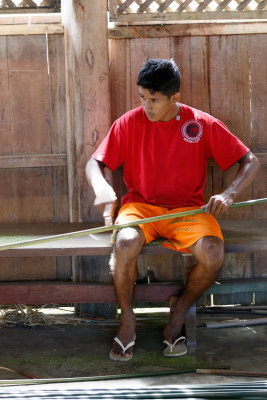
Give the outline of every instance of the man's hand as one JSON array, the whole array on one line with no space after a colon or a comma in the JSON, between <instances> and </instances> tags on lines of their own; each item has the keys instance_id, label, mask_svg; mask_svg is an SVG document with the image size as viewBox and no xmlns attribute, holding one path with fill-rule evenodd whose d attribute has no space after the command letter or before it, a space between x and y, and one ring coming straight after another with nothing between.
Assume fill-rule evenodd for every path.
<instances>
[{"instance_id":1,"label":"man's hand","mask_svg":"<svg viewBox=\"0 0 267 400\"><path fill-rule=\"evenodd\" d=\"M117 207L117 201L116 201L112 203L108 203L104 205L103 217L104 219L105 226L109 226L113 224L113 221L114 213Z\"/></svg>"},{"instance_id":2,"label":"man's hand","mask_svg":"<svg viewBox=\"0 0 267 400\"><path fill-rule=\"evenodd\" d=\"M117 198L115 193L111 186L109 184L105 183L104 185L99 185L96 191L96 197L94 203L102 214L105 222L105 226L107 226L112 225L113 221L113 217L116 209L117 207Z\"/></svg>"},{"instance_id":3,"label":"man's hand","mask_svg":"<svg viewBox=\"0 0 267 400\"><path fill-rule=\"evenodd\" d=\"M222 194L215 195L211 197L208 203L204 206L201 208L204 208L206 213L208 214L212 214L213 216L218 218L218 217L222 216L225 211L233 204L233 198L230 196L226 194L222 193Z\"/></svg>"}]
</instances>

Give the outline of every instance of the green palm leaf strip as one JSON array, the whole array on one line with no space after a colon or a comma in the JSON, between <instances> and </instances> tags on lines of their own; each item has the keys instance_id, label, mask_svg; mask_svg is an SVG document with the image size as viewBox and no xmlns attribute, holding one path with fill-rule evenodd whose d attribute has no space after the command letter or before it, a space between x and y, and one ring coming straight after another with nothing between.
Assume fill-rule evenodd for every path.
<instances>
[{"instance_id":1,"label":"green palm leaf strip","mask_svg":"<svg viewBox=\"0 0 267 400\"><path fill-rule=\"evenodd\" d=\"M187 217L185 216L200 214L205 213L204 208L197 209L164 215L161 215L143 219L132 221L122 224L115 224L108 226L97 227L84 230L54 235L46 236L39 238L32 239L0 245L0 251L2 251L20 247L35 245L58 240L79 237L88 235L101 233L118 229L154 222L176 218ZM252 200L232 204L229 208L235 208L248 206L252 206L260 204L267 202L267 198L258 199Z\"/></svg>"}]
</instances>

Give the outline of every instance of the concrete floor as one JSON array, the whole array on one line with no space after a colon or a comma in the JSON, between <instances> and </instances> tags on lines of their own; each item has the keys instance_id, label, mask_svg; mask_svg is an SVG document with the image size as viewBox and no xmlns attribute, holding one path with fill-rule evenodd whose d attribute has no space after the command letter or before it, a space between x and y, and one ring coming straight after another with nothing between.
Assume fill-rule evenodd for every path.
<instances>
[{"instance_id":1,"label":"concrete floor","mask_svg":"<svg viewBox=\"0 0 267 400\"><path fill-rule=\"evenodd\" d=\"M108 353L114 336L116 332L117 324L111 321L94 322L75 325L56 325L29 327L19 326L0 329L0 352L1 356L0 379L23 379L29 376L43 379L54 378L105 376L127 374L127 379L110 379L102 381L91 381L86 383L88 388L102 387L115 388L133 388L158 385L182 385L258 381L267 381L265 377L201 375L194 372L195 368L229 368L236 370L267 373L267 325L259 325L247 327L211 329L207 329L204 325L208 321L239 318L243 319L244 315L213 315L200 314L198 318L197 340L198 344L196 350L190 350L188 355L174 360L169 360L162 356L162 333L166 320L162 317L158 319L138 319L136 331L137 336L133 359L126 363L120 363L109 360ZM159 371L165 373L169 371L178 371L183 373L158 376L147 376ZM136 378L128 376L138 374Z\"/></svg>"}]
</instances>

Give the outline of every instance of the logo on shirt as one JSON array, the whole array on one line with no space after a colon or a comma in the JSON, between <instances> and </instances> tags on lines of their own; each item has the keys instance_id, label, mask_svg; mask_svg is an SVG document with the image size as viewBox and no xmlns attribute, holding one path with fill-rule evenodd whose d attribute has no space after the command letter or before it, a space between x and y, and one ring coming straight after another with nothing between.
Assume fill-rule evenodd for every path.
<instances>
[{"instance_id":1,"label":"logo on shirt","mask_svg":"<svg viewBox=\"0 0 267 400\"><path fill-rule=\"evenodd\" d=\"M184 140L190 143L198 143L203 134L203 128L202 124L198 121L190 120L192 121L187 121L186 124L185 122L181 128L181 134Z\"/></svg>"}]
</instances>

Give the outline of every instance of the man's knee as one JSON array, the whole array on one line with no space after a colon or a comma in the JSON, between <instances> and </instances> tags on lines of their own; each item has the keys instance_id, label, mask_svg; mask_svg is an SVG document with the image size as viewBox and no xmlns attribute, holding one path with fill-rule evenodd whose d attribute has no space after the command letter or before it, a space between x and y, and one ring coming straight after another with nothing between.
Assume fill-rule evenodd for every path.
<instances>
[{"instance_id":1,"label":"man's knee","mask_svg":"<svg viewBox=\"0 0 267 400\"><path fill-rule=\"evenodd\" d=\"M130 257L134 257L140 253L142 247L145 243L145 238L143 233L140 228L135 228L127 227L129 228L124 228L118 231L116 235L115 244L115 254L118 256L122 255L127 258Z\"/></svg>"},{"instance_id":2,"label":"man's knee","mask_svg":"<svg viewBox=\"0 0 267 400\"><path fill-rule=\"evenodd\" d=\"M204 238L203 245L203 249L205 253L205 259L208 267L218 271L221 267L223 263L224 259L224 245L221 239L212 236L208 236Z\"/></svg>"},{"instance_id":3,"label":"man's knee","mask_svg":"<svg viewBox=\"0 0 267 400\"><path fill-rule=\"evenodd\" d=\"M135 228L127 227L129 228L124 228L120 230L116 233L115 239L114 250L111 256L110 262L109 263L112 274L115 270L115 266L119 263L119 265L127 265L133 261L136 260L142 248L145 243L145 238L143 233L140 228Z\"/></svg>"},{"instance_id":4,"label":"man's knee","mask_svg":"<svg viewBox=\"0 0 267 400\"><path fill-rule=\"evenodd\" d=\"M210 270L217 272L219 271L223 263L224 259L224 245L221 239L213 236L206 236L199 240L190 250L192 253L202 265L204 265Z\"/></svg>"}]
</instances>

